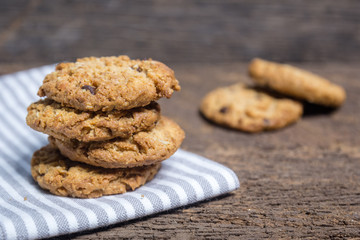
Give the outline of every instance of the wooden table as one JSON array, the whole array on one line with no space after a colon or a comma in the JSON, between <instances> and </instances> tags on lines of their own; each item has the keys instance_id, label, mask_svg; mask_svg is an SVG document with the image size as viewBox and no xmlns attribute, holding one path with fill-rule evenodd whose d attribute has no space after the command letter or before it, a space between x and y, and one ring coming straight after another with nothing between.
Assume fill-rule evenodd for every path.
<instances>
[{"instance_id":1,"label":"wooden table","mask_svg":"<svg viewBox=\"0 0 360 240\"><path fill-rule=\"evenodd\" d=\"M0 75L62 60L71 60L75 57L108 55L124 53L136 57L151 57L166 62L174 69L182 87L181 91L168 100L161 100L163 114L173 118L184 128L186 135L183 148L219 162L234 170L241 182L241 188L229 194L190 206L97 230L69 235L62 238L87 239L116 239L120 238L141 239L192 239L207 238L211 239L310 238L327 238L336 239L360 237L360 47L358 26L360 22L358 2L349 0L343 1L292 2L277 0L273 6L265 1L243 1L238 3L230 0L206 3L199 1L142 1L138 4L128 1L88 1L86 6L79 1L3 1L0 6ZM246 71L248 60L258 56L290 62L296 61L295 65L322 75L345 87L348 97L345 103L340 109L333 111L312 105L307 105L302 119L297 123L282 130L257 134L248 134L216 126L202 118L198 109L202 97L214 88L238 82L251 83Z\"/></svg>"},{"instance_id":2,"label":"wooden table","mask_svg":"<svg viewBox=\"0 0 360 240\"><path fill-rule=\"evenodd\" d=\"M258 238L331 238L360 237L360 83L358 79L360 72L357 64L294 64L320 74L345 87L348 95L346 102L340 109L333 111L311 105L306 105L304 117L297 123L282 130L257 134L248 134L216 126L201 117L198 107L203 96L209 91L217 87L239 82L252 83L247 76L246 63L229 63L227 64L179 64L172 66L182 86L181 92L175 93L171 99L160 101L164 115L174 118L185 129L186 137L182 148L207 157L225 165L234 170L241 182L240 189L224 196L183 208L97 230L66 236L77 239L119 238L192 239L204 238L219 239ZM1 64L2 73L28 68L28 65L13 65L11 67Z\"/></svg>"}]
</instances>

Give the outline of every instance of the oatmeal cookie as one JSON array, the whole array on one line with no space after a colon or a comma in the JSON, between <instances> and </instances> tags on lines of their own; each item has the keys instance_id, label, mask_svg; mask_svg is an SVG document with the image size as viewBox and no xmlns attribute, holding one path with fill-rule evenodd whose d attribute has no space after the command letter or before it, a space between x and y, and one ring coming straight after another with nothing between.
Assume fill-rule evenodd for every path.
<instances>
[{"instance_id":1,"label":"oatmeal cookie","mask_svg":"<svg viewBox=\"0 0 360 240\"><path fill-rule=\"evenodd\" d=\"M232 128L248 132L258 132L266 130L271 130L278 129L297 121L301 117L303 110L302 104L289 99L281 99L273 97L264 92L254 89L256 88L247 87L243 84L237 84L230 86L216 89L206 95L201 104L200 109L203 115L208 119L218 124Z\"/></svg>"},{"instance_id":2,"label":"oatmeal cookie","mask_svg":"<svg viewBox=\"0 0 360 240\"><path fill-rule=\"evenodd\" d=\"M132 60L127 56L119 56L117 57L104 57L98 58L92 57L79 59L75 62L63 63L58 64L55 71L47 75L44 80L42 85L39 89L38 94L41 97L47 97L69 107L75 108L84 111L99 111L124 110L147 105L151 102L163 97L171 98L173 91L181 90L172 70L162 63L152 60Z\"/></svg>"},{"instance_id":3,"label":"oatmeal cookie","mask_svg":"<svg viewBox=\"0 0 360 240\"><path fill-rule=\"evenodd\" d=\"M160 105L154 102L144 107L136 108L128 110L115 110L108 112L97 112L81 111L67 107L62 107L60 103L48 99L41 100L32 104L28 107L28 114L26 120L28 125L35 130L46 133L59 139L76 139L83 142L94 141L101 141L111 139L116 137L127 138L133 134L140 131L147 131L155 127L156 122L160 119Z\"/></svg>"},{"instance_id":4,"label":"oatmeal cookie","mask_svg":"<svg viewBox=\"0 0 360 240\"><path fill-rule=\"evenodd\" d=\"M87 143L74 140L60 140L49 136L49 140L52 145L58 147L62 154L74 161L80 161L92 165L107 168L120 168L133 167L147 165L156 163L166 159L173 155L180 146L184 138L184 132L176 123L169 119L162 116L156 126L151 130L147 132L139 132L126 139L120 138L113 139L101 142L89 142Z\"/></svg>"},{"instance_id":5,"label":"oatmeal cookie","mask_svg":"<svg viewBox=\"0 0 360 240\"><path fill-rule=\"evenodd\" d=\"M35 152L31 161L31 172L34 180L39 184L41 188L48 190L53 194L61 196L65 196L83 198L93 198L105 195L119 194L134 190L154 178L162 163L135 168L125 169L107 169L93 166L82 163L72 161L61 155L59 150L48 145Z\"/></svg>"},{"instance_id":6,"label":"oatmeal cookie","mask_svg":"<svg viewBox=\"0 0 360 240\"><path fill-rule=\"evenodd\" d=\"M345 91L342 87L332 83L326 79L309 72L289 65L276 63L259 59L254 59L249 66L249 74L258 85L265 86L287 95L306 100L312 103L333 107L339 107L345 101L346 95Z\"/></svg>"}]
</instances>

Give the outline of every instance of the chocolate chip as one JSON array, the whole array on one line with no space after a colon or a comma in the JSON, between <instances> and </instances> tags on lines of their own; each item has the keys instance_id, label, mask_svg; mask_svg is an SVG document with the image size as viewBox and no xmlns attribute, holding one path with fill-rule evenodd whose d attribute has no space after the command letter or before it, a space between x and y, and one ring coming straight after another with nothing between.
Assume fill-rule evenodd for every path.
<instances>
[{"instance_id":1,"label":"chocolate chip","mask_svg":"<svg viewBox=\"0 0 360 240\"><path fill-rule=\"evenodd\" d=\"M142 72L143 70L141 66L139 66L136 64L137 65L133 65L131 68L139 72Z\"/></svg>"},{"instance_id":2,"label":"chocolate chip","mask_svg":"<svg viewBox=\"0 0 360 240\"><path fill-rule=\"evenodd\" d=\"M94 95L95 95L95 92L96 88L89 85L85 85L80 88L83 89L90 91L91 94Z\"/></svg>"},{"instance_id":3,"label":"chocolate chip","mask_svg":"<svg viewBox=\"0 0 360 240\"><path fill-rule=\"evenodd\" d=\"M270 125L270 120L265 118L266 119L263 119L264 126L265 125L267 126Z\"/></svg>"},{"instance_id":4,"label":"chocolate chip","mask_svg":"<svg viewBox=\"0 0 360 240\"><path fill-rule=\"evenodd\" d=\"M228 111L228 107L222 107L219 111L219 112L224 114Z\"/></svg>"}]
</instances>

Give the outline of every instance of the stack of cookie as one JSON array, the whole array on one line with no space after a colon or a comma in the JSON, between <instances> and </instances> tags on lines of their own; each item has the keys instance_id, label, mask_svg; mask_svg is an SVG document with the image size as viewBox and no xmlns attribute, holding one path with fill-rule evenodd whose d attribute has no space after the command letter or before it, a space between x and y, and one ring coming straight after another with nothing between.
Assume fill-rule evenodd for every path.
<instances>
[{"instance_id":1,"label":"stack of cookie","mask_svg":"<svg viewBox=\"0 0 360 240\"><path fill-rule=\"evenodd\" d=\"M57 195L86 198L97 197L104 195L123 193L136 188L151 180L159 170L161 162L171 156L180 146L184 137L184 132L176 123L160 114L160 106L155 101L162 97L170 98L174 90L179 92L180 88L172 70L162 63L151 60L132 60L125 56L114 57L90 58L79 59L74 63L61 63L56 66L56 70L46 76L39 90L38 95L46 98L32 104L28 108L27 123L31 128L49 135L50 144L35 152L31 164L32 175L41 187Z\"/></svg>"},{"instance_id":2,"label":"stack of cookie","mask_svg":"<svg viewBox=\"0 0 360 240\"><path fill-rule=\"evenodd\" d=\"M332 83L328 80L316 75L298 68L289 65L276 63L259 59L254 59L249 66L249 74L257 86L248 86L242 83L216 89L205 96L201 104L200 109L203 115L208 119L218 124L243 131L253 133L268 130L273 130L282 128L299 120L303 112L303 104L299 101L304 101L329 107L340 107L345 100L346 96L345 90L342 87Z\"/></svg>"}]
</instances>

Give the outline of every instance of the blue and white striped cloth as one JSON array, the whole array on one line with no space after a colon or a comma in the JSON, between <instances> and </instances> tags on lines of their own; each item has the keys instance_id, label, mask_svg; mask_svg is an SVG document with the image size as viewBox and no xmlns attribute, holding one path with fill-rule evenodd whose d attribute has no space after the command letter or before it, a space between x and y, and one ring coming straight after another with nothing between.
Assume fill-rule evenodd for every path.
<instances>
[{"instance_id":1,"label":"blue and white striped cloth","mask_svg":"<svg viewBox=\"0 0 360 240\"><path fill-rule=\"evenodd\" d=\"M0 77L0 217L0 239L35 239L56 236L106 226L175 208L224 194L239 188L239 181L233 171L217 163L197 155L179 149L171 158L163 162L162 168L153 180L135 191L119 195L107 196L95 199L77 199L54 196L40 188L32 179L30 169L30 160L34 151L47 144L47 136L32 130L25 124L26 110L27 106L38 99L36 93L45 75L54 70L54 65L50 65L6 75Z\"/></svg>"}]
</instances>

